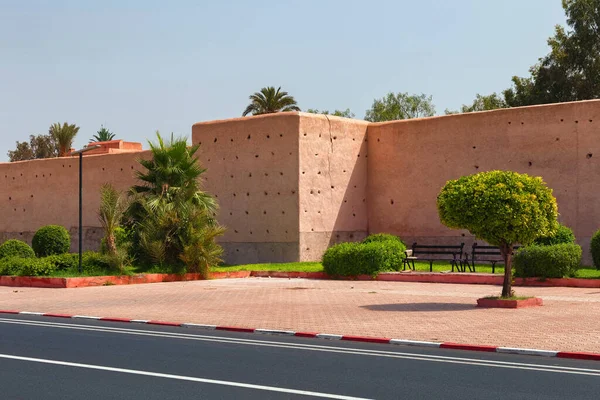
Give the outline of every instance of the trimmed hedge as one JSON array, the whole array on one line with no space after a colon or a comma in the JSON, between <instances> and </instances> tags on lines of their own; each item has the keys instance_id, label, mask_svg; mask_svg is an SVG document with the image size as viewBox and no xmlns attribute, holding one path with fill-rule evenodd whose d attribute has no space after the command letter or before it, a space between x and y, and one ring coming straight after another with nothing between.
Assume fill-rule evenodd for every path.
<instances>
[{"instance_id":1,"label":"trimmed hedge","mask_svg":"<svg viewBox=\"0 0 600 400\"><path fill-rule=\"evenodd\" d=\"M379 233L377 234L372 234L368 236L364 239L362 243L383 242L390 241L395 241L400 243L405 246L406 246L404 242L397 236L389 234L383 233Z\"/></svg>"},{"instance_id":2,"label":"trimmed hedge","mask_svg":"<svg viewBox=\"0 0 600 400\"><path fill-rule=\"evenodd\" d=\"M8 257L34 258L35 254L32 248L26 243L22 241L14 239L11 239L4 242L0 247L0 259Z\"/></svg>"},{"instance_id":3,"label":"trimmed hedge","mask_svg":"<svg viewBox=\"0 0 600 400\"><path fill-rule=\"evenodd\" d=\"M590 245L590 249L593 261L594 266L598 269L600 269L600 230L599 230L594 233L594 234L591 239Z\"/></svg>"},{"instance_id":4,"label":"trimmed hedge","mask_svg":"<svg viewBox=\"0 0 600 400\"><path fill-rule=\"evenodd\" d=\"M35 253L38 257L42 257L67 253L70 248L70 236L68 231L64 227L56 225L49 225L41 228L34 235L32 242L32 246Z\"/></svg>"},{"instance_id":5,"label":"trimmed hedge","mask_svg":"<svg viewBox=\"0 0 600 400\"><path fill-rule=\"evenodd\" d=\"M54 264L43 258L32 258L8 257L0 260L0 274L5 275L36 276L41 276L50 275L54 270Z\"/></svg>"},{"instance_id":6,"label":"trimmed hedge","mask_svg":"<svg viewBox=\"0 0 600 400\"><path fill-rule=\"evenodd\" d=\"M557 231L554 235L547 237L540 237L534 241L534 245L542 245L546 246L564 243L571 244L575 244L575 236L571 228L561 224L559 224Z\"/></svg>"},{"instance_id":7,"label":"trimmed hedge","mask_svg":"<svg viewBox=\"0 0 600 400\"><path fill-rule=\"evenodd\" d=\"M375 241L364 243L343 243L330 247L325 253L322 261L325 272L332 276L345 276L374 275L379 272L399 270L402 265L402 261L405 256L406 247L400 241L392 240L386 240L384 241Z\"/></svg>"},{"instance_id":8,"label":"trimmed hedge","mask_svg":"<svg viewBox=\"0 0 600 400\"><path fill-rule=\"evenodd\" d=\"M521 277L560 278L574 276L581 263L582 254L582 250L580 246L575 244L562 243L560 244L545 246L529 246L518 249L515 253L514 258L514 268L515 276Z\"/></svg>"}]
</instances>

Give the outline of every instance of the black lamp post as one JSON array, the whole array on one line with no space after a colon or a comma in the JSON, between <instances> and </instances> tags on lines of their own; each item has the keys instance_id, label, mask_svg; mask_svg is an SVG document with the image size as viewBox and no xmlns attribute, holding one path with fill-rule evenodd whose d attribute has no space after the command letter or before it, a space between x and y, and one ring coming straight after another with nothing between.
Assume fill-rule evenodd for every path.
<instances>
[{"instance_id":1,"label":"black lamp post","mask_svg":"<svg viewBox=\"0 0 600 400\"><path fill-rule=\"evenodd\" d=\"M78 268L80 275L82 272L82 244L83 240L82 231L82 174L83 170L82 166L83 160L83 153L92 150L102 147L99 145L92 145L94 146L83 147L85 148L69 153L73 155L79 154L79 220L78 235L79 233L78 243L79 259Z\"/></svg>"}]
</instances>

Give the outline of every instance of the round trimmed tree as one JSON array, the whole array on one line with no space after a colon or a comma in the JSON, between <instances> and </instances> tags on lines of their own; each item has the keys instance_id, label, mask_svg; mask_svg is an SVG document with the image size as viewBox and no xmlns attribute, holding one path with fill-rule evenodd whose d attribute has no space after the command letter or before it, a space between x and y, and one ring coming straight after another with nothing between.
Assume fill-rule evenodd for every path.
<instances>
[{"instance_id":1,"label":"round trimmed tree","mask_svg":"<svg viewBox=\"0 0 600 400\"><path fill-rule=\"evenodd\" d=\"M529 245L538 237L553 235L558 228L557 216L558 218L557 204L551 190L540 177L535 177L508 171L489 171L462 177L457 180L448 181L439 194L436 202L441 222L450 228L465 229L479 239L499 248L505 263L505 270L502 297L512 297L512 252L516 244Z\"/></svg>"}]
</instances>

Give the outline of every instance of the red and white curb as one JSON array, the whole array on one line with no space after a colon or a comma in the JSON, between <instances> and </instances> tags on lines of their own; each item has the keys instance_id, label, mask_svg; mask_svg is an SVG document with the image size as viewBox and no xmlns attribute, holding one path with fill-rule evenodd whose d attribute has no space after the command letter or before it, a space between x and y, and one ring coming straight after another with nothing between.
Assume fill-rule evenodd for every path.
<instances>
[{"instance_id":1,"label":"red and white curb","mask_svg":"<svg viewBox=\"0 0 600 400\"><path fill-rule=\"evenodd\" d=\"M435 342L410 340L334 334L310 332L300 332L288 330L261 329L227 326L210 325L204 324L170 322L151 320L132 319L109 317L102 317L82 315L71 315L55 313L47 313L23 311L0 310L0 314L14 314L72 319L84 319L104 321L178 327L250 333L294 336L299 337L374 343L401 345L421 347L453 349L458 350L490 352L525 355L600 361L600 353L554 351L548 350L478 345L464 344L448 342Z\"/></svg>"}]
</instances>

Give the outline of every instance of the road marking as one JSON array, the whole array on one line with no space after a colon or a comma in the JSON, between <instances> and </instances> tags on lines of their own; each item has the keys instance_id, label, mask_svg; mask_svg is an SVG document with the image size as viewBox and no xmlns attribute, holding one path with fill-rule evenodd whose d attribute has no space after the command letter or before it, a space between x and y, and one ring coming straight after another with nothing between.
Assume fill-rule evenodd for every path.
<instances>
[{"instance_id":1,"label":"road marking","mask_svg":"<svg viewBox=\"0 0 600 400\"><path fill-rule=\"evenodd\" d=\"M0 354L0 358L54 365L87 369L138 375L202 383L212 384L242 388L299 395L323 398L343 400L368 400L370 399L355 397L310 391L282 388L278 387L243 383L242 382L228 381L179 375L161 373L96 365L91 364L77 363L46 359L17 356L4 354Z\"/></svg>"},{"instance_id":2,"label":"road marking","mask_svg":"<svg viewBox=\"0 0 600 400\"><path fill-rule=\"evenodd\" d=\"M411 353L362 349L347 347L339 347L296 343L262 340L176 333L170 332L85 325L1 318L0 323L35 326L41 327L65 329L145 336L221 343L267 347L284 348L296 350L317 351L333 353L404 359L491 367L539 371L581 375L600 376L600 370L552 365L499 361L494 360Z\"/></svg>"}]
</instances>

